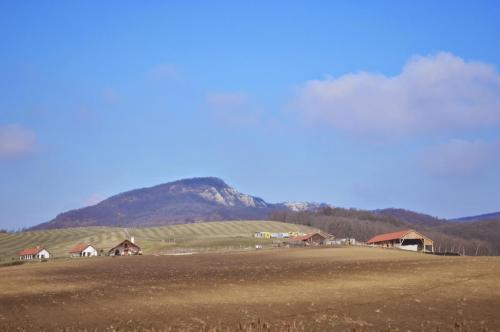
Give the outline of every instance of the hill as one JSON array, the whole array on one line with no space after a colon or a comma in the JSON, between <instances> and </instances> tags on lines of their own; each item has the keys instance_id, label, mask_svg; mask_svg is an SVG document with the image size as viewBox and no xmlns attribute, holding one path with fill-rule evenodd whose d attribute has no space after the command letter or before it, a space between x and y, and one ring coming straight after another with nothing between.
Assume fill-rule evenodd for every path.
<instances>
[{"instance_id":1,"label":"hill","mask_svg":"<svg viewBox=\"0 0 500 332\"><path fill-rule=\"evenodd\" d=\"M16 256L21 249L38 245L46 248L57 257L67 257L69 249L78 243L89 243L93 245L99 250L107 251L124 239L134 235L136 241L142 248L145 253L160 253L166 251L182 249L209 250L228 248L248 247L257 243L270 244L270 240L257 239L253 238L253 234L258 231L284 232L293 231L299 231L306 232L311 231L310 227L271 221L226 221L220 222L182 224L160 227L138 228L96 227L85 227L9 233L0 233L0 259L5 260Z\"/></svg>"},{"instance_id":2,"label":"hill","mask_svg":"<svg viewBox=\"0 0 500 332\"><path fill-rule=\"evenodd\" d=\"M470 255L500 255L500 221L481 221L466 223L459 223L439 219L409 211L395 209L372 211L366 211L353 209L333 208L322 208L315 211L292 212L288 211L277 211L272 214L271 219L288 223L302 224L321 229L338 237L350 237L361 241L365 241L377 234L391 232L406 229L415 229L422 232L434 240L434 246L437 251L444 252L452 252Z\"/></svg>"},{"instance_id":3,"label":"hill","mask_svg":"<svg viewBox=\"0 0 500 332\"><path fill-rule=\"evenodd\" d=\"M226 184L223 180L211 177L180 180L147 188L138 189L126 192L110 197L95 205L65 212L58 215L54 219L31 228L33 230L74 227L103 226L123 227L150 226L157 226L180 223L189 223L199 221L228 220L266 220L272 211L281 210L299 211L318 208L326 204L321 204L297 202L272 204L266 202L261 198L241 193Z\"/></svg>"},{"instance_id":4,"label":"hill","mask_svg":"<svg viewBox=\"0 0 500 332\"><path fill-rule=\"evenodd\" d=\"M441 219L425 214L403 209L387 208L388 209L375 210L374 213L376 214L394 217L400 220L414 225L429 226L436 226L444 224L448 222L447 220Z\"/></svg>"},{"instance_id":5,"label":"hill","mask_svg":"<svg viewBox=\"0 0 500 332\"><path fill-rule=\"evenodd\" d=\"M453 219L453 221L462 222L480 221L485 220L500 220L500 212L496 212L492 213L484 214L473 216L463 217L461 218Z\"/></svg>"}]
</instances>

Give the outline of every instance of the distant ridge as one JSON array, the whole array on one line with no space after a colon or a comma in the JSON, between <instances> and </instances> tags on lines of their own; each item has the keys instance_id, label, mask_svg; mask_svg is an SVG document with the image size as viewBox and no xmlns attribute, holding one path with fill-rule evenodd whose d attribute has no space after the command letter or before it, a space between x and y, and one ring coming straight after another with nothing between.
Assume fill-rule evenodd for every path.
<instances>
[{"instance_id":1,"label":"distant ridge","mask_svg":"<svg viewBox=\"0 0 500 332\"><path fill-rule=\"evenodd\" d=\"M51 220L33 227L32 230L38 230L58 228L97 226L132 227L158 226L181 223L189 223L201 221L230 220L263 220L269 217L270 213L277 210L302 211L319 208L328 205L319 203L298 202L273 204L269 203L258 197L241 193L229 186L221 179L214 177L202 177L180 180L151 187L132 190L110 197L95 205L61 213Z\"/></svg>"},{"instance_id":2,"label":"distant ridge","mask_svg":"<svg viewBox=\"0 0 500 332\"><path fill-rule=\"evenodd\" d=\"M403 209L391 208L387 208L385 209L375 210L374 213L376 214L395 217L395 218L413 225L432 226L437 226L447 222L447 220L441 219L425 214Z\"/></svg>"},{"instance_id":3,"label":"distant ridge","mask_svg":"<svg viewBox=\"0 0 500 332\"><path fill-rule=\"evenodd\" d=\"M500 220L500 212L492 212L494 213L490 213L473 216L464 217L453 219L453 221L464 222L482 221L485 220Z\"/></svg>"},{"instance_id":4,"label":"distant ridge","mask_svg":"<svg viewBox=\"0 0 500 332\"><path fill-rule=\"evenodd\" d=\"M200 177L180 180L149 187L137 189L115 195L95 205L68 211L60 214L50 221L34 226L30 230L40 230L60 228L99 226L124 227L144 227L191 223L205 221L249 220L267 220L277 213L284 213L294 219L289 213L297 214L302 223L308 224L314 216L306 212L324 211L328 216L334 215L338 222L350 222L349 228L360 228L359 218L373 221L362 228L372 227L375 222L383 220L384 224L379 231L391 230L406 225L422 230L452 233L465 237L462 226L475 224L476 228L468 230L469 234L482 230L475 236L478 240L486 237L492 229L494 233L500 223L496 221L492 224L479 223L494 220L500 221L500 212L449 220L441 219L428 215L404 209L391 208L369 211L335 208L326 203L294 202L270 203L258 197L242 193L226 184L222 179L214 177ZM357 235L366 233L361 228ZM289 222L286 218L280 221ZM331 232L335 229L324 229Z\"/></svg>"}]
</instances>

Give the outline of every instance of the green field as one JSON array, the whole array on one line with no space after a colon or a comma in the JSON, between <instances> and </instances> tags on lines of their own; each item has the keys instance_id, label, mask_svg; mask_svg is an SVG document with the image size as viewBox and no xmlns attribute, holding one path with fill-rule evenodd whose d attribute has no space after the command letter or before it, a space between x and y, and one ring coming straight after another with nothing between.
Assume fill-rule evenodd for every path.
<instances>
[{"instance_id":1,"label":"green field","mask_svg":"<svg viewBox=\"0 0 500 332\"><path fill-rule=\"evenodd\" d=\"M106 251L123 240L134 236L137 244L141 246L144 254L170 253L180 251L196 251L247 248L256 244L271 245L271 240L253 238L254 232L261 231L279 232L298 231L307 232L313 230L306 226L270 221L225 221L175 225L159 227L141 228L91 227L59 229L43 231L24 232L4 234L0 234L0 260L5 261L16 257L20 250L38 245L47 249L54 258L68 257L68 250L79 243L87 243L92 245L97 249Z\"/></svg>"}]
</instances>

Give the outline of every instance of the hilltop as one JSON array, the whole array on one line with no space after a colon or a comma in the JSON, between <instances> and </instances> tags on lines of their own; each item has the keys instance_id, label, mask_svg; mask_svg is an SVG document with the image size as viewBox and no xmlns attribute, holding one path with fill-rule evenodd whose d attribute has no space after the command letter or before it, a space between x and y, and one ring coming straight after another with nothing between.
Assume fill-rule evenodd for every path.
<instances>
[{"instance_id":1,"label":"hilltop","mask_svg":"<svg viewBox=\"0 0 500 332\"><path fill-rule=\"evenodd\" d=\"M160 226L164 225L204 221L245 220L263 220L269 217L270 213L277 210L294 211L299 211L319 208L326 205L322 204L300 202L282 203L269 203L258 197L242 193L231 187L222 180L215 177L204 177L200 178L185 179L150 187L133 190L115 195L95 205L65 212L57 215L54 219L30 228L34 230L61 228L97 226L130 227Z\"/></svg>"},{"instance_id":2,"label":"hilltop","mask_svg":"<svg viewBox=\"0 0 500 332\"><path fill-rule=\"evenodd\" d=\"M492 212L494 213L490 213L473 216L464 217L453 219L453 221L462 222L472 222L477 221L496 220L500 220L500 212Z\"/></svg>"}]
</instances>

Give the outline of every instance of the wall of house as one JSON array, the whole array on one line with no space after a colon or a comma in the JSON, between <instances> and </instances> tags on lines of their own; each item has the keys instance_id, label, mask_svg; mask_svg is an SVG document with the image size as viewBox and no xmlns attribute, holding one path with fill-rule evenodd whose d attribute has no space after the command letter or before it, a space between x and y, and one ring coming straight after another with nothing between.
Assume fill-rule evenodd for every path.
<instances>
[{"instance_id":1,"label":"wall of house","mask_svg":"<svg viewBox=\"0 0 500 332\"><path fill-rule=\"evenodd\" d=\"M114 248L112 252L109 253L112 255L116 255L116 250L120 251L119 252L119 255L124 255L126 249L124 245L121 245L115 248ZM130 246L128 248L128 255L134 255L138 254L139 250L136 247Z\"/></svg>"},{"instance_id":2,"label":"wall of house","mask_svg":"<svg viewBox=\"0 0 500 332\"><path fill-rule=\"evenodd\" d=\"M44 249L45 250L40 251L37 255L37 258L42 259L46 259L50 258L50 255L48 251Z\"/></svg>"},{"instance_id":3,"label":"wall of house","mask_svg":"<svg viewBox=\"0 0 500 332\"><path fill-rule=\"evenodd\" d=\"M98 254L96 249L91 246L89 246L89 247L82 251L82 256L97 256Z\"/></svg>"},{"instance_id":4,"label":"wall of house","mask_svg":"<svg viewBox=\"0 0 500 332\"><path fill-rule=\"evenodd\" d=\"M325 240L325 238L319 234L315 234L307 241L313 244L323 244Z\"/></svg>"}]
</instances>

